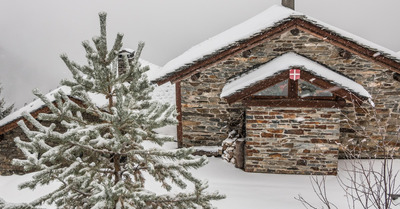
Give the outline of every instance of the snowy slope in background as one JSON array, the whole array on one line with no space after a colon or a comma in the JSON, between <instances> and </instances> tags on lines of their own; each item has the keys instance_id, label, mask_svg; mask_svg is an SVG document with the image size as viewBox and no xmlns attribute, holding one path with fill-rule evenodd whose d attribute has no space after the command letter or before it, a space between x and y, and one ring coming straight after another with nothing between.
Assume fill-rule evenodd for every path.
<instances>
[{"instance_id":1,"label":"snowy slope in background","mask_svg":"<svg viewBox=\"0 0 400 209\"><path fill-rule=\"evenodd\" d=\"M167 83L164 84L160 86L159 86L155 83L155 88L151 95L154 100L161 102L166 102L171 104L176 105L175 90L175 84ZM146 73L148 77L149 81L153 81L161 72L162 68L149 62L144 60L140 60L143 66L149 65L150 69L150 70L146 72Z\"/></svg>"}]
</instances>

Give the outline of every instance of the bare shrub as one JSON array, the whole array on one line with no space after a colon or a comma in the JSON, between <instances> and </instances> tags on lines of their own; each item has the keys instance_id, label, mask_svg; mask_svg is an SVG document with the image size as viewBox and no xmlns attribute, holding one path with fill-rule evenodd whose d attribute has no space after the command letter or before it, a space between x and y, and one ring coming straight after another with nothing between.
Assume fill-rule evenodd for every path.
<instances>
[{"instance_id":1,"label":"bare shrub","mask_svg":"<svg viewBox=\"0 0 400 209\"><path fill-rule=\"evenodd\" d=\"M379 209L387 209L392 208L396 204L393 200L399 197L400 188L396 181L398 177L399 170L394 166L395 158L399 155L398 118L399 111L398 104L394 104L392 109L388 109L383 105L377 107L373 106L366 107L356 106L352 107L351 111L344 110L342 124L351 130L351 134L349 140L338 143L344 159L344 165L337 178L339 184L342 188L347 200L347 206L352 209L359 208L368 209L372 208ZM310 180L312 184L314 192L322 204L322 208L332 209L333 208L338 208L328 197L328 192L326 186L326 176L312 176ZM312 204L300 195L294 199L298 199L306 208L316 209L317 207ZM396 134L393 134L395 130Z\"/></svg>"}]
</instances>

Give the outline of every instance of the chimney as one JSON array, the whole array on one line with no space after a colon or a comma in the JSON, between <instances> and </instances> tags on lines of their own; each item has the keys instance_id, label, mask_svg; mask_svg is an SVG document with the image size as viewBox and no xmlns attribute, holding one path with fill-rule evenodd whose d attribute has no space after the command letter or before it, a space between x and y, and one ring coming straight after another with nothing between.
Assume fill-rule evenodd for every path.
<instances>
[{"instance_id":1,"label":"chimney","mask_svg":"<svg viewBox=\"0 0 400 209\"><path fill-rule=\"evenodd\" d=\"M295 3L294 1L296 0L282 0L282 6L284 6L293 10L295 10Z\"/></svg>"},{"instance_id":2,"label":"chimney","mask_svg":"<svg viewBox=\"0 0 400 209\"><path fill-rule=\"evenodd\" d=\"M125 55L127 56L129 61L132 60L133 57L135 53L135 51L131 49L125 48L120 50L118 56L118 62L117 66L118 70L118 75L125 73L125 67L123 57Z\"/></svg>"}]
</instances>

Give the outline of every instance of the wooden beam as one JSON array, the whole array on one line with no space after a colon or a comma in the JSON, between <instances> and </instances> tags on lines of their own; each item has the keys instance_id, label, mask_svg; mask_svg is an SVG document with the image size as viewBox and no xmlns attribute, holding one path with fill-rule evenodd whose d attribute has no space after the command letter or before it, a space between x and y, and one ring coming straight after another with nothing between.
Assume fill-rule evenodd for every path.
<instances>
[{"instance_id":1,"label":"wooden beam","mask_svg":"<svg viewBox=\"0 0 400 209\"><path fill-rule=\"evenodd\" d=\"M291 99L273 99L275 100L267 99L261 99L249 98L242 101L245 106L256 106L277 107L302 107L323 108L343 108L346 104L345 100L341 99L335 100L313 100Z\"/></svg>"},{"instance_id":2,"label":"wooden beam","mask_svg":"<svg viewBox=\"0 0 400 209\"><path fill-rule=\"evenodd\" d=\"M236 93L225 98L229 104L233 103L246 97L256 93L276 84L285 80L289 79L289 70L285 70L279 74L272 77L267 78L256 83L242 91Z\"/></svg>"},{"instance_id":3,"label":"wooden beam","mask_svg":"<svg viewBox=\"0 0 400 209\"><path fill-rule=\"evenodd\" d=\"M175 83L176 101L177 117L178 122L177 129L177 137L178 147L181 148L183 147L183 139L182 141L183 136L183 132L182 117L182 111L181 94L181 84L182 83L178 82L176 83Z\"/></svg>"},{"instance_id":4,"label":"wooden beam","mask_svg":"<svg viewBox=\"0 0 400 209\"><path fill-rule=\"evenodd\" d=\"M341 48L345 49L366 59L382 65L386 67L395 72L400 73L400 63L381 54L376 54L377 52L370 49L359 44L355 42L344 38L336 34L331 31L324 29L312 23L302 19L297 18L293 20L295 24L299 29L309 33L330 43Z\"/></svg>"},{"instance_id":5,"label":"wooden beam","mask_svg":"<svg viewBox=\"0 0 400 209\"><path fill-rule=\"evenodd\" d=\"M318 76L312 74L303 70L302 70L301 74L301 78L306 81L307 81L323 89L327 89L332 93L335 95L348 100L359 105L361 105L366 98L362 98L345 89L341 88L336 85L326 81L322 78ZM312 80L312 82L309 81Z\"/></svg>"},{"instance_id":6,"label":"wooden beam","mask_svg":"<svg viewBox=\"0 0 400 209\"><path fill-rule=\"evenodd\" d=\"M229 96L225 97L226 101L230 104L240 100L244 100L247 98L260 98L264 101L269 100L273 101L279 99L279 98L271 96L254 96L254 94L278 83L284 80L289 79L288 85L288 97L283 99L282 101L288 101L286 99L292 99L308 101L315 101L326 100L327 98L318 97L308 98L298 98L298 80L295 81L290 79L289 78L289 70L284 70L283 72L273 77L267 78L256 83L249 87ZM341 88L336 85L329 82L318 76L312 74L302 69L301 74L301 79L309 82L323 89L327 89L335 95L352 102L357 105L361 105L366 98L360 97L345 89ZM312 82L309 81L312 80ZM273 103L276 104L276 102Z\"/></svg>"}]
</instances>

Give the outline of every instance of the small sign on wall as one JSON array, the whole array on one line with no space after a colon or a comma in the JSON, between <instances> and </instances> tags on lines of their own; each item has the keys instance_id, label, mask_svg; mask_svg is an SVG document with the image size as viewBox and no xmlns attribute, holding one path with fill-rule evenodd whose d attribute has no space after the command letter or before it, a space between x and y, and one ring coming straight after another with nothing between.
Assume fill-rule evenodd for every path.
<instances>
[{"instance_id":1,"label":"small sign on wall","mask_svg":"<svg viewBox=\"0 0 400 209\"><path fill-rule=\"evenodd\" d=\"M291 80L296 80L300 79L300 69L291 69L290 72L289 76Z\"/></svg>"}]
</instances>

